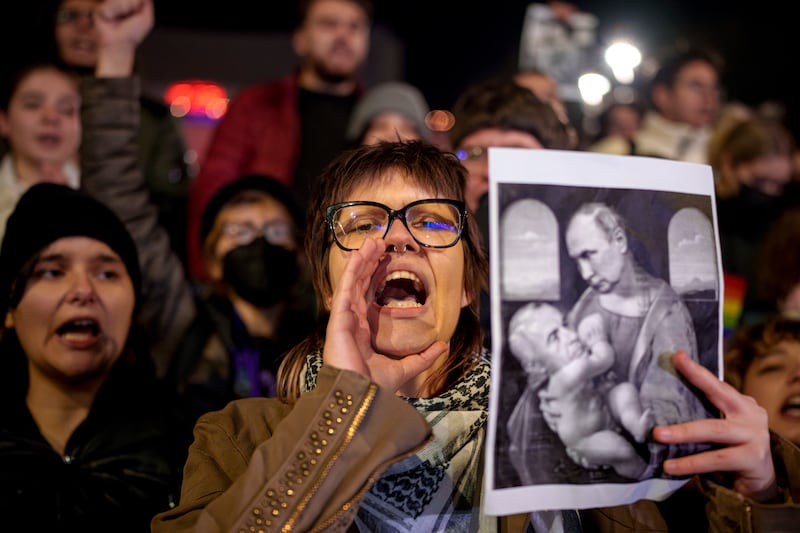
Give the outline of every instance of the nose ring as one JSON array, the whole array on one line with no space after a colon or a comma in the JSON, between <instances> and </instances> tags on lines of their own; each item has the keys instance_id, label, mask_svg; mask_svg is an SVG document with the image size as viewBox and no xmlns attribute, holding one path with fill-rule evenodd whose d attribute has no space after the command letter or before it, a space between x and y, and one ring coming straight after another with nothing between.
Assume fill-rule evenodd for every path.
<instances>
[{"instance_id":1,"label":"nose ring","mask_svg":"<svg viewBox=\"0 0 800 533\"><path fill-rule=\"evenodd\" d=\"M394 252L398 252L398 251L397 246L393 244L389 246L389 251ZM403 249L399 251L399 253L405 253L408 249L408 245L404 244L402 248Z\"/></svg>"}]
</instances>

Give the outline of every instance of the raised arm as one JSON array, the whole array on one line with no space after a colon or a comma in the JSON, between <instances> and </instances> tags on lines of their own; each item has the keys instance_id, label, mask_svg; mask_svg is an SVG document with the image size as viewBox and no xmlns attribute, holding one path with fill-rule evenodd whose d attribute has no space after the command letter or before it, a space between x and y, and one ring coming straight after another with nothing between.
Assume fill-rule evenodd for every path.
<instances>
[{"instance_id":1,"label":"raised arm","mask_svg":"<svg viewBox=\"0 0 800 533\"><path fill-rule=\"evenodd\" d=\"M133 72L136 50L138 46L150 32L154 24L154 17L152 0L105 0L96 7L94 23L99 35L98 44L98 59L95 72L96 77L118 78L130 76Z\"/></svg>"},{"instance_id":2,"label":"raised arm","mask_svg":"<svg viewBox=\"0 0 800 533\"><path fill-rule=\"evenodd\" d=\"M152 0L106 0L99 5L96 23L102 37L95 77L84 77L81 87L83 102L81 114L83 133L81 152L81 188L110 207L122 219L137 245L143 277L143 299L140 315L147 334L158 374L164 376L175 348L196 314L192 290L179 257L174 253L167 232L159 225L157 209L151 204L140 166L137 141L139 118L140 81L131 72L136 47L152 26Z\"/></svg>"}]
</instances>

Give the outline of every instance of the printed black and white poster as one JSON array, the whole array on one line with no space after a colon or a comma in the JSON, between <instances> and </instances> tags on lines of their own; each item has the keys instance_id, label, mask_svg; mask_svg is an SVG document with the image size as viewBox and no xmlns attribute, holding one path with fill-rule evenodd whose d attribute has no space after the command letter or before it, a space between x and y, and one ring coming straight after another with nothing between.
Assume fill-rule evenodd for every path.
<instances>
[{"instance_id":1,"label":"printed black and white poster","mask_svg":"<svg viewBox=\"0 0 800 533\"><path fill-rule=\"evenodd\" d=\"M501 515L543 510L594 508L628 504L641 499L663 500L688 480L663 473L662 461L710 449L708 444L663 445L651 438L652 427L720 415L717 410L674 369L671 356L680 349L722 378L722 272L717 234L712 172L709 166L654 158L548 150L490 148L489 228L492 375L487 443L486 512Z\"/></svg>"}]
</instances>

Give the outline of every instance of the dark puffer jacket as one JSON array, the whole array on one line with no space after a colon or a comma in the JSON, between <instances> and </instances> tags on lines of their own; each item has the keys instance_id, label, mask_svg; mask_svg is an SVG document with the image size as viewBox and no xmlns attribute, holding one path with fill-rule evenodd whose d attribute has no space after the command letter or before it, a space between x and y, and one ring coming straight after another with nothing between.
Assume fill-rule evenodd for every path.
<instances>
[{"instance_id":1,"label":"dark puffer jacket","mask_svg":"<svg viewBox=\"0 0 800 533\"><path fill-rule=\"evenodd\" d=\"M141 365L123 354L99 392L87 417L76 429L69 439L63 457L45 440L25 403L27 380L24 356L14 341L9 339L0 344L0 358L3 362L0 390L0 478L0 513L4 523L34 531L75 532L113 531L120 532L148 532L150 520L156 513L170 508L177 499L180 476L171 424L156 385Z\"/></svg>"}]
</instances>

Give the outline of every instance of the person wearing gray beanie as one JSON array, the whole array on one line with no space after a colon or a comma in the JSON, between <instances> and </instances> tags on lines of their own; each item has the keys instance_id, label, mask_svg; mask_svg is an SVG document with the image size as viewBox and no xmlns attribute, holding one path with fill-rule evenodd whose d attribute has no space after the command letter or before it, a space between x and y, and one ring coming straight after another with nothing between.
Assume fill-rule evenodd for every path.
<instances>
[{"instance_id":1,"label":"person wearing gray beanie","mask_svg":"<svg viewBox=\"0 0 800 533\"><path fill-rule=\"evenodd\" d=\"M431 140L431 131L426 124L426 117L430 110L428 103L420 90L411 84L400 81L388 81L371 87L357 104L351 115L346 132L346 140L350 145L371 144L378 141L417 140Z\"/></svg>"}]
</instances>

